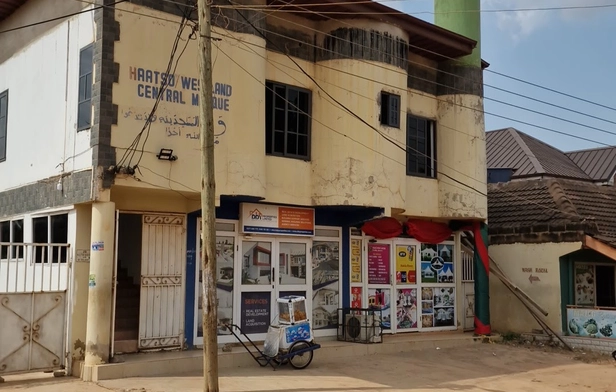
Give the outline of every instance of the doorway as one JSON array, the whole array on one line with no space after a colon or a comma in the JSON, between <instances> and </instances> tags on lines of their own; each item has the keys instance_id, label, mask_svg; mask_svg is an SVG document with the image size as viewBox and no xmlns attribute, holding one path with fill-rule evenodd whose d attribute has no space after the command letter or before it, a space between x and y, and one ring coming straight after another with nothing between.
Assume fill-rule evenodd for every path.
<instances>
[{"instance_id":1,"label":"doorway","mask_svg":"<svg viewBox=\"0 0 616 392\"><path fill-rule=\"evenodd\" d=\"M424 244L412 239L401 238L388 241L378 241L372 240L367 244L366 267L363 277L364 287L359 293L365 290L366 307L373 308L381 310L383 333L395 333L431 330L456 330L456 285L454 271L454 244L450 241L439 244Z\"/></svg>"},{"instance_id":2,"label":"doorway","mask_svg":"<svg viewBox=\"0 0 616 392\"><path fill-rule=\"evenodd\" d=\"M258 238L256 239L243 239L241 243L241 255L239 272L240 290L241 294L240 305L240 326L245 333L253 335L257 338L264 338L270 324L278 319L276 298L291 295L297 295L306 297L306 312L312 310L312 279L311 240L292 238L287 239L269 238Z\"/></svg>"}]
</instances>

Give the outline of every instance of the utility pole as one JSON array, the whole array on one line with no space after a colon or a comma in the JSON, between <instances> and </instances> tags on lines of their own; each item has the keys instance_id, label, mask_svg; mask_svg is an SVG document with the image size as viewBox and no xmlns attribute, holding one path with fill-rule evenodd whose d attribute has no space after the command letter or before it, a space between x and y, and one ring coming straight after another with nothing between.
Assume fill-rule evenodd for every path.
<instances>
[{"instance_id":1,"label":"utility pole","mask_svg":"<svg viewBox=\"0 0 616 392\"><path fill-rule=\"evenodd\" d=\"M202 227L201 242L202 290L203 328L204 342L203 346L204 362L204 392L219 392L218 374L217 317L216 271L215 208L214 134L213 123L212 88L213 80L212 76L211 45L211 5L210 0L198 0L199 48L200 92L199 98L200 120L201 170L201 195Z\"/></svg>"}]
</instances>

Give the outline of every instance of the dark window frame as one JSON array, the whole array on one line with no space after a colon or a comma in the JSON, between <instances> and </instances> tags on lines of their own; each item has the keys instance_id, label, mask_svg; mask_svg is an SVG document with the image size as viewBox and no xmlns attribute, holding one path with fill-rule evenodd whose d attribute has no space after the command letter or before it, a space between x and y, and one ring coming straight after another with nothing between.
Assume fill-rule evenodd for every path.
<instances>
[{"instance_id":1,"label":"dark window frame","mask_svg":"<svg viewBox=\"0 0 616 392\"><path fill-rule=\"evenodd\" d=\"M381 91L381 109L379 121L382 126L386 126L399 129L401 125L401 97L400 95L384 91Z\"/></svg>"},{"instance_id":2,"label":"dark window frame","mask_svg":"<svg viewBox=\"0 0 616 392\"><path fill-rule=\"evenodd\" d=\"M92 92L94 83L93 76L94 65L93 60L94 45L92 43L80 49L79 58L79 68L78 91L77 116L77 132L89 129L92 127L92 107L91 103L92 99ZM83 58L85 51L89 51L91 55L91 60L87 63L90 64L90 68L86 70L82 69ZM89 109L87 114L90 120L86 123L82 123L80 122L83 115L82 111L85 106ZM88 85L88 80L90 81L89 86Z\"/></svg>"},{"instance_id":3,"label":"dark window frame","mask_svg":"<svg viewBox=\"0 0 616 392\"><path fill-rule=\"evenodd\" d=\"M32 235L33 243L38 244L59 245L68 244L69 226L69 216L68 212L60 212L48 215L38 216L32 217ZM36 246L33 253L35 263L64 263L68 262L67 247ZM64 234L59 236L66 238L59 239L55 229L64 229ZM45 221L45 232L43 233L42 229L43 225L37 226L37 222L41 223ZM51 253L51 257L47 257L48 253ZM61 223L65 223L63 228ZM37 232L37 228L42 231Z\"/></svg>"},{"instance_id":4,"label":"dark window frame","mask_svg":"<svg viewBox=\"0 0 616 392\"><path fill-rule=\"evenodd\" d=\"M6 161L8 141L8 117L9 95L9 91L8 89L0 93L0 140L3 139L3 143L0 143L0 162ZM7 102L3 111L1 106L3 101ZM4 115L1 114L5 111Z\"/></svg>"},{"instance_id":5,"label":"dark window frame","mask_svg":"<svg viewBox=\"0 0 616 392\"><path fill-rule=\"evenodd\" d=\"M312 111L312 91L299 87L269 80L267 80L265 89L266 97L265 111L266 111L265 127L266 147L265 151L266 155L296 159L306 161L311 161ZM276 108L276 98L280 99L276 92L277 88L284 88L284 123L284 130L276 129L276 110L281 108ZM299 151L300 145L299 141L301 136L306 138L306 154L301 154L288 152L288 138L290 134L295 134L297 138L296 145L296 151ZM298 102L299 100L299 94L307 94L307 105L305 110L290 103L289 98L289 91L294 91L298 93ZM297 125L298 129L294 132L289 131L288 123L289 119L289 107L294 105L298 115ZM284 132L283 152L276 152L276 133ZM305 134L301 133L299 129L300 123L300 116L306 116L306 125Z\"/></svg>"},{"instance_id":6,"label":"dark window frame","mask_svg":"<svg viewBox=\"0 0 616 392\"><path fill-rule=\"evenodd\" d=\"M437 127L435 121L410 114L407 114L406 129L406 143L407 147L406 156L406 172L407 176L437 179L437 164L436 153L437 149L436 142ZM424 173L420 168L425 168ZM420 124L424 126L420 130ZM420 132L423 131L423 138Z\"/></svg>"},{"instance_id":7,"label":"dark window frame","mask_svg":"<svg viewBox=\"0 0 616 392\"><path fill-rule=\"evenodd\" d=\"M0 221L0 242L6 242L16 244L23 244L24 238L24 218L16 218L14 219L9 219ZM9 254L9 246L3 247L0 250L0 259L6 260L8 257L21 259L24 255L24 249L23 245L12 245L12 252ZM8 231L8 238L4 237Z\"/></svg>"}]
</instances>

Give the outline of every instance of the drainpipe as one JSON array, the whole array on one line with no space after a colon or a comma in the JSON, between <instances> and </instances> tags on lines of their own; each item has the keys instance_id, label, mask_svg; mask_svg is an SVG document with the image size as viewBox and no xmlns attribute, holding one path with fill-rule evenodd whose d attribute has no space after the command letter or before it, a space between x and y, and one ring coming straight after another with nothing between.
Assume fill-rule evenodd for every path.
<instances>
[{"instance_id":1,"label":"drainpipe","mask_svg":"<svg viewBox=\"0 0 616 392\"><path fill-rule=\"evenodd\" d=\"M438 157L441 164L439 170L478 190L463 189L457 184L439 182L439 198L444 198L452 207L440 213L444 216L451 214L456 205L456 200L465 200L460 205L461 213L477 220L474 227L475 247L474 265L475 269L475 333L479 335L487 335L491 334L489 295L489 266L487 234L487 225L478 221L488 218L484 215L487 208L486 162L485 127L483 108L483 77L481 65L481 23L480 0L434 0L435 25L475 40L477 44L471 54L455 59L446 59L438 64L439 70L437 80L437 94L438 102L437 121L441 126L437 126L439 134ZM474 209L467 209L465 205L475 205ZM449 168L456 168L455 172Z\"/></svg>"}]
</instances>

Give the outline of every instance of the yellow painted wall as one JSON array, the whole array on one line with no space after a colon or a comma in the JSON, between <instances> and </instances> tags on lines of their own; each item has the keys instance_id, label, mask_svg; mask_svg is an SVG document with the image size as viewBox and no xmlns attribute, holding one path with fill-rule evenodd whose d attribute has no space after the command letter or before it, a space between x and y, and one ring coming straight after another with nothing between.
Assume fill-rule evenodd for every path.
<instances>
[{"instance_id":1,"label":"yellow painted wall","mask_svg":"<svg viewBox=\"0 0 616 392\"><path fill-rule=\"evenodd\" d=\"M511 281L521 289L549 313L545 319L550 327L557 331L562 331L561 307L561 295L559 257L580 249L581 241L572 243L519 244L495 245L489 247L490 256L495 260ZM490 275L490 301L491 323L493 329L501 333L510 332L523 333L541 328L523 305L495 276ZM531 274L541 280L530 283L529 278ZM536 268L547 268L547 273L537 272ZM532 272L525 272L522 268L532 268Z\"/></svg>"},{"instance_id":2,"label":"yellow painted wall","mask_svg":"<svg viewBox=\"0 0 616 392\"><path fill-rule=\"evenodd\" d=\"M345 59L311 62L295 59L326 91L395 143L391 143L340 107L330 98L285 55L265 50L265 40L255 36L215 28L213 35L222 39L213 43L214 82L232 85L232 93L228 98L228 110L214 110L217 136L216 154L217 195L246 195L262 197L268 202L307 205L356 205L375 206L404 211L410 215L436 218L458 216L485 217L485 201L451 188L441 176L438 180L406 177L406 112L440 121L438 101L434 96L408 89L406 70L382 63ZM138 96L140 84L157 87L157 83L138 82L130 71L138 68L165 71L178 23L145 17L122 11L126 9L168 20L179 21L177 17L130 4L116 6L116 19L120 22L121 38L115 45L115 61L120 64L119 83L113 85L114 102L119 108L118 124L112 128L112 143L119 159L141 129L155 100ZM137 176L141 181L128 177L117 178L116 185L126 190L134 187L182 191L197 196L200 189L199 153L198 127L194 121L199 106L192 106L190 86L176 86L170 88L181 92L184 103L160 102L156 122L151 127ZM265 80L271 80L312 90L312 123L311 158L309 162L265 155ZM289 18L281 14L268 17L268 27L323 38L317 31L329 31L350 25L387 32L408 40L406 33L397 27L366 20L308 22L295 15ZM483 184L472 184L485 191L485 158L469 156L467 149L456 154L456 144L470 141L437 126L438 160L470 173L482 172ZM384 90L401 94L401 129L380 126L380 92ZM198 79L196 41L190 41L175 74ZM158 160L155 155L161 148L172 148L179 159L172 163ZM458 128L474 126L471 132L482 133L484 128L468 122L471 116L460 113L456 119ZM414 60L435 68L434 62L411 55ZM470 149L481 149L481 143L474 143ZM129 204L140 204L134 200L125 200ZM186 209L195 204L189 199ZM156 45L152 44L152 36L156 36Z\"/></svg>"}]
</instances>

